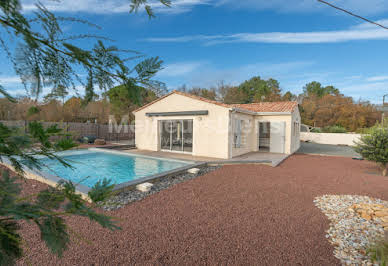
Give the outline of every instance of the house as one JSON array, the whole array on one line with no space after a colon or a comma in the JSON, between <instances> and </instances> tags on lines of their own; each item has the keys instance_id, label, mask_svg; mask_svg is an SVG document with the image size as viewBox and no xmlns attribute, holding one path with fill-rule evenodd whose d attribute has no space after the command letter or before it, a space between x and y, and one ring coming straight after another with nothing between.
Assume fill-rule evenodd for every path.
<instances>
[{"instance_id":1,"label":"house","mask_svg":"<svg viewBox=\"0 0 388 266\"><path fill-rule=\"evenodd\" d=\"M174 91L134 111L135 119L135 139L136 147L141 150L162 151L193 154L193 156L201 156L228 159L251 152L264 152L292 154L300 147L299 134L301 121L297 102L267 102L247 104L225 104L178 91Z\"/></svg>"}]
</instances>

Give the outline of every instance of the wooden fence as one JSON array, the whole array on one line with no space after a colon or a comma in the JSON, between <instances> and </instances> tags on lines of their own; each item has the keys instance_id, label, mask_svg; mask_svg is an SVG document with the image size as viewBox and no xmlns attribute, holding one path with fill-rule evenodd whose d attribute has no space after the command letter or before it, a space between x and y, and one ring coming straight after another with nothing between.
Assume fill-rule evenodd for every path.
<instances>
[{"instance_id":1,"label":"wooden fence","mask_svg":"<svg viewBox=\"0 0 388 266\"><path fill-rule=\"evenodd\" d=\"M66 122L41 122L45 128L57 124L58 128L62 128L66 132L73 135L74 140L84 136L93 136L98 138L102 138L109 141L134 140L135 136L134 125L125 125L119 126L103 124L88 123ZM15 127L22 128L27 132L28 121L4 121L0 120L0 122L9 127Z\"/></svg>"}]
</instances>

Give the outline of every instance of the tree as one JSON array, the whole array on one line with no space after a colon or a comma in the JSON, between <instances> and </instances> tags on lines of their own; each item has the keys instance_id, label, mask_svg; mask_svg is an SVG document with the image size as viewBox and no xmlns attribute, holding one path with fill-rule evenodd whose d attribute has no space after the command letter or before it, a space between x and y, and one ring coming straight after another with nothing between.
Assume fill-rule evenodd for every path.
<instances>
[{"instance_id":1,"label":"tree","mask_svg":"<svg viewBox=\"0 0 388 266\"><path fill-rule=\"evenodd\" d=\"M67 35L61 30L61 26L67 22L86 24L95 27L99 27L83 20L75 18L59 17L50 12L40 3L36 4L35 18L28 19L22 14L20 2L16 0L6 0L0 2L0 25L5 29L4 33L9 35L7 39L15 39L20 43L15 56L7 45L7 40L0 36L0 43L3 49L7 54L14 66L15 71L21 78L26 87L29 85L30 90L35 98L39 97L42 88L49 86L57 89L59 85L75 89L79 83L84 84L82 72L93 73L93 82L104 92L118 83L124 85L132 83L139 84L159 92L165 90L165 84L152 79L162 67L162 61L157 57L147 58L131 67L127 64L145 56L138 52L130 50L123 50L113 46L107 46L102 42L108 38L99 36L87 35ZM86 38L98 39L92 50L82 49L69 42ZM141 6L146 5L147 1L141 0L132 0L132 9L136 11ZM134 57L127 58L127 53L134 54ZM160 1L168 5L169 1ZM5 92L4 87L0 91Z\"/></svg>"},{"instance_id":2,"label":"tree","mask_svg":"<svg viewBox=\"0 0 388 266\"><path fill-rule=\"evenodd\" d=\"M65 99L66 97L69 93L66 88L66 87L62 85L57 85L59 86L54 87L51 92L44 97L45 102L46 101L49 101L57 99L61 99L62 104L66 103L65 102Z\"/></svg>"},{"instance_id":3,"label":"tree","mask_svg":"<svg viewBox=\"0 0 388 266\"><path fill-rule=\"evenodd\" d=\"M156 94L152 91L141 87L134 89L128 89L128 87L120 85L112 88L106 93L112 106L113 112L117 115L128 115L132 111L141 105L149 103L157 98ZM139 98L142 99L142 103L138 101ZM140 95L134 94L136 93L140 93ZM133 86L137 86L134 83Z\"/></svg>"},{"instance_id":4,"label":"tree","mask_svg":"<svg viewBox=\"0 0 388 266\"><path fill-rule=\"evenodd\" d=\"M264 80L257 76L246 81L241 84L236 88L230 88L225 95L224 99L226 103L248 103L268 101L281 101L281 91L278 80L272 79Z\"/></svg>"},{"instance_id":5,"label":"tree","mask_svg":"<svg viewBox=\"0 0 388 266\"><path fill-rule=\"evenodd\" d=\"M362 135L360 142L356 143L355 151L360 154L366 159L375 162L381 167L383 176L387 176L388 156L388 129L381 126L376 126L370 130L366 135Z\"/></svg>"},{"instance_id":6,"label":"tree","mask_svg":"<svg viewBox=\"0 0 388 266\"><path fill-rule=\"evenodd\" d=\"M310 97L314 96L320 98L321 98L326 95L337 95L339 94L339 90L333 86L328 86L324 87L318 82L314 81L309 83L304 86L303 91L306 97Z\"/></svg>"},{"instance_id":7,"label":"tree","mask_svg":"<svg viewBox=\"0 0 388 266\"><path fill-rule=\"evenodd\" d=\"M25 85L29 82L35 83L31 86L32 93L37 100L44 85L51 86L56 90L60 84L67 89L69 83L74 89L77 83L82 83L82 76L76 73L75 69L93 73L93 77L99 88L105 90L111 88L113 84L118 83L128 87L133 84L141 84L150 89L160 92L164 84L152 79L162 66L162 62L158 57L145 59L132 67L127 66L128 58L122 58L121 54L130 52L135 53L137 58L142 55L136 52L120 50L113 46L106 46L98 36L83 35L77 36L65 36L59 23L69 21L92 25L86 21L74 18L57 17L49 11L40 3L36 4L37 10L34 18L27 18L22 14L20 0L2 0L0 4L0 25L9 38L0 37L0 43L1 47L13 64L15 71L21 78ZM56 188L52 188L39 192L36 198L20 198L20 187L16 182L16 178L10 176L9 171L2 171L0 183L0 265L7 265L14 264L15 260L22 256L22 238L18 231L18 221L23 220L35 223L40 230L42 239L52 252L60 256L70 243L69 233L64 217L68 215L84 216L106 228L113 230L118 229L112 218L98 213L76 193L74 184L67 182L60 183ZM7 127L0 122L0 161L8 160L18 175L23 176L25 168L40 169L42 165L36 156L43 156L57 160L67 167L71 167L65 160L57 156L55 152L71 148L75 145L56 125L45 129L39 122L29 122L27 133ZM103 180L95 185L89 193L89 197L93 203L104 200L110 193L112 188L108 180ZM100 39L92 50L82 49L68 42L75 39L93 37ZM131 0L132 11L136 11L143 5L150 17L155 16L147 0ZM20 44L19 54L13 55L6 40L15 38ZM12 103L17 101L7 93L0 83L0 94L4 95ZM171 2L167 0L160 0L161 3L168 6ZM58 141L54 142L49 139L53 136L59 137ZM29 59L23 61L22 55Z\"/></svg>"},{"instance_id":8,"label":"tree","mask_svg":"<svg viewBox=\"0 0 388 266\"><path fill-rule=\"evenodd\" d=\"M370 127L374 125L379 118L380 114L373 105L368 102L356 102L350 97L344 96L338 92L336 95L328 94L321 97L318 97L314 95L304 98L300 108L302 123L319 127L336 126L341 126L345 128L349 131L353 132L360 128Z\"/></svg>"},{"instance_id":9,"label":"tree","mask_svg":"<svg viewBox=\"0 0 388 266\"><path fill-rule=\"evenodd\" d=\"M216 100L216 93L215 89L210 89L195 87L194 87L187 91L187 93L197 96L205 98L212 100Z\"/></svg>"},{"instance_id":10,"label":"tree","mask_svg":"<svg viewBox=\"0 0 388 266\"><path fill-rule=\"evenodd\" d=\"M223 99L223 102L229 104L242 103L246 103L247 99L247 97L245 93L237 87L230 87L227 91Z\"/></svg>"},{"instance_id":11,"label":"tree","mask_svg":"<svg viewBox=\"0 0 388 266\"><path fill-rule=\"evenodd\" d=\"M95 212L93 205L89 206L75 190L75 185L71 181L61 183L55 188L51 188L39 192L36 198L20 197L21 190L16 177L11 177L9 171L3 171L0 180L0 265L9 265L22 255L22 239L18 232L19 227L18 220L25 220L35 223L40 230L42 239L52 252L60 256L67 247L70 240L64 217L68 215L74 215L85 216L105 227L112 230L119 228L110 217ZM49 137L56 136L61 137L65 136L56 124L46 129L38 122L29 122L27 135L18 129L11 129L0 123L0 153L1 163L6 158L12 165L16 173L22 176L26 168L33 169L41 169L42 163L36 156L44 156L57 160L65 166L70 167L69 163L54 153L74 147L71 139L61 138L56 142L51 142ZM106 179L96 185L88 195L94 203L104 199L109 195L113 187Z\"/></svg>"},{"instance_id":12,"label":"tree","mask_svg":"<svg viewBox=\"0 0 388 266\"><path fill-rule=\"evenodd\" d=\"M76 118L79 118L82 110L82 99L78 97L72 97L66 101L63 106L64 117L65 121L75 121Z\"/></svg>"},{"instance_id":13,"label":"tree","mask_svg":"<svg viewBox=\"0 0 388 266\"><path fill-rule=\"evenodd\" d=\"M282 97L282 101L296 101L297 99L297 95L295 95L289 91L287 91Z\"/></svg>"}]
</instances>

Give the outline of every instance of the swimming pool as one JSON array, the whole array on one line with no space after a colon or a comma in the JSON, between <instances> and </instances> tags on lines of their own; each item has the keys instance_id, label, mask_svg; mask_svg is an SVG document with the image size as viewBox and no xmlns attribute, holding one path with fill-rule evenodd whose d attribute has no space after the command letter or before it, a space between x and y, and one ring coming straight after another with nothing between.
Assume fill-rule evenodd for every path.
<instances>
[{"instance_id":1,"label":"swimming pool","mask_svg":"<svg viewBox=\"0 0 388 266\"><path fill-rule=\"evenodd\" d=\"M111 151L106 151L94 149L86 150L64 152L59 155L74 167L72 168L65 167L57 161L46 158L40 159L44 166L41 171L45 172L50 174L85 186L91 188L99 180L106 178L111 180L113 184L120 184L158 174L191 165L193 163L183 161L157 158L153 157L139 155L129 154L123 152Z\"/></svg>"}]
</instances>

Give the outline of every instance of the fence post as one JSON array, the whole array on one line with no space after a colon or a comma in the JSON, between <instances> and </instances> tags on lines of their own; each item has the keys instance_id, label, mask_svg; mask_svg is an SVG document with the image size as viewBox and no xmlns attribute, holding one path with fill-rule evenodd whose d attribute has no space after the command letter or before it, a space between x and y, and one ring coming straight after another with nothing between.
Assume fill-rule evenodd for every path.
<instances>
[{"instance_id":1,"label":"fence post","mask_svg":"<svg viewBox=\"0 0 388 266\"><path fill-rule=\"evenodd\" d=\"M24 120L24 127L25 135L27 132L27 122L28 121Z\"/></svg>"}]
</instances>

